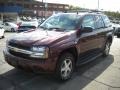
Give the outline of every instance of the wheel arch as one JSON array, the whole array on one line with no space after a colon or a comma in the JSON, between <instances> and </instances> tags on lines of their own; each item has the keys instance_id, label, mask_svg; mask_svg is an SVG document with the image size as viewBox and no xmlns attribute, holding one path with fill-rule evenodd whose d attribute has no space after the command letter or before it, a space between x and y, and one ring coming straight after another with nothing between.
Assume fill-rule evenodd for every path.
<instances>
[{"instance_id":1,"label":"wheel arch","mask_svg":"<svg viewBox=\"0 0 120 90\"><path fill-rule=\"evenodd\" d=\"M67 53L67 52L72 54L75 59L75 64L77 62L78 54L77 48L75 47L71 47L66 49L65 49L60 52L58 59L60 58L63 53Z\"/></svg>"},{"instance_id":2,"label":"wheel arch","mask_svg":"<svg viewBox=\"0 0 120 90\"><path fill-rule=\"evenodd\" d=\"M112 43L113 39L113 36L111 35L110 34L107 38L106 42L108 42Z\"/></svg>"}]
</instances>

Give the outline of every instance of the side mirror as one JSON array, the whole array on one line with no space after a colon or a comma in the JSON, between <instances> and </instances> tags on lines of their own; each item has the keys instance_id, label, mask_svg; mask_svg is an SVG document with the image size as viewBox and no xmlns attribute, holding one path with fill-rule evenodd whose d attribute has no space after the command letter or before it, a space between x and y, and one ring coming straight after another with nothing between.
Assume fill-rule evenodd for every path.
<instances>
[{"instance_id":1,"label":"side mirror","mask_svg":"<svg viewBox=\"0 0 120 90\"><path fill-rule=\"evenodd\" d=\"M82 33L88 33L93 31L93 28L91 27L86 27L82 28L81 32L82 30Z\"/></svg>"}]
</instances>

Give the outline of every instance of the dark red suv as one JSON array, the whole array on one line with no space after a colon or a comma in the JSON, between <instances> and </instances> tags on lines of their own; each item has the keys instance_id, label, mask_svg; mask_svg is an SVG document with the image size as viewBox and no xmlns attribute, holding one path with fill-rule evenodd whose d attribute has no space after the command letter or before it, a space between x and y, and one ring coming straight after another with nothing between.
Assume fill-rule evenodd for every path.
<instances>
[{"instance_id":1,"label":"dark red suv","mask_svg":"<svg viewBox=\"0 0 120 90\"><path fill-rule=\"evenodd\" d=\"M53 73L59 78L63 80L66 80L70 78L74 70L76 65L84 64L95 59L97 57L101 55L107 56L109 53L110 48L113 38L113 29L107 16L101 13L93 13L83 12L81 13L66 13L56 14L50 17L45 21L41 24L37 30L33 30L20 33L15 36L10 38L7 42L7 46L5 50L4 51L5 60L11 65L17 68L29 69L35 71L45 72L49 73Z\"/></svg>"}]
</instances>

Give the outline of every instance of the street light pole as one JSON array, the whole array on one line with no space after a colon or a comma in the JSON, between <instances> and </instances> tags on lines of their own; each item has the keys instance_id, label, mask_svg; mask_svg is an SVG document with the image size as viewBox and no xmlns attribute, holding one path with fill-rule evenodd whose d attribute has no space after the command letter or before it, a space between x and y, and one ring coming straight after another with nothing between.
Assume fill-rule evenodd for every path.
<instances>
[{"instance_id":1,"label":"street light pole","mask_svg":"<svg viewBox=\"0 0 120 90\"><path fill-rule=\"evenodd\" d=\"M98 1L98 11L99 9L99 0Z\"/></svg>"},{"instance_id":2,"label":"street light pole","mask_svg":"<svg viewBox=\"0 0 120 90\"><path fill-rule=\"evenodd\" d=\"M46 1L45 3L45 19L47 16L47 9L48 5Z\"/></svg>"},{"instance_id":3,"label":"street light pole","mask_svg":"<svg viewBox=\"0 0 120 90\"><path fill-rule=\"evenodd\" d=\"M43 17L43 6L44 8L43 0L42 1L42 19Z\"/></svg>"}]
</instances>

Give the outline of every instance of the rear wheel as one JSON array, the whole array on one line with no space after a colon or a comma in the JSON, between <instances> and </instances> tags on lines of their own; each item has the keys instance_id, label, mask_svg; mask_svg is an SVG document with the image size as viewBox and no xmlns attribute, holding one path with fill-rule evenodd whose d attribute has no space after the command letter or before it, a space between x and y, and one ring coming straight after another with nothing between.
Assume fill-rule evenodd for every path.
<instances>
[{"instance_id":1,"label":"rear wheel","mask_svg":"<svg viewBox=\"0 0 120 90\"><path fill-rule=\"evenodd\" d=\"M57 64L56 73L57 78L61 80L67 80L71 78L74 68L74 64L75 66L74 62L74 58L72 54L70 53L65 53L62 55L61 56Z\"/></svg>"},{"instance_id":2,"label":"rear wheel","mask_svg":"<svg viewBox=\"0 0 120 90\"><path fill-rule=\"evenodd\" d=\"M111 43L108 41L107 43L106 41L105 47L103 52L103 56L108 56L109 55Z\"/></svg>"},{"instance_id":3,"label":"rear wheel","mask_svg":"<svg viewBox=\"0 0 120 90\"><path fill-rule=\"evenodd\" d=\"M2 37L3 38L5 38L4 34Z\"/></svg>"},{"instance_id":4,"label":"rear wheel","mask_svg":"<svg viewBox=\"0 0 120 90\"><path fill-rule=\"evenodd\" d=\"M11 32L15 32L15 29L13 28L11 28Z\"/></svg>"}]
</instances>

